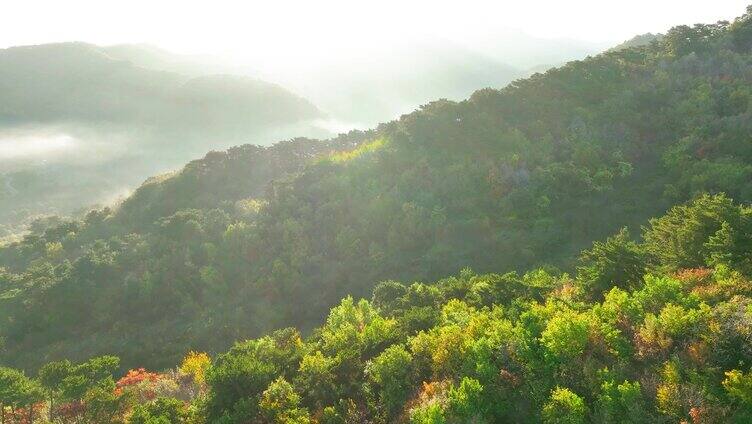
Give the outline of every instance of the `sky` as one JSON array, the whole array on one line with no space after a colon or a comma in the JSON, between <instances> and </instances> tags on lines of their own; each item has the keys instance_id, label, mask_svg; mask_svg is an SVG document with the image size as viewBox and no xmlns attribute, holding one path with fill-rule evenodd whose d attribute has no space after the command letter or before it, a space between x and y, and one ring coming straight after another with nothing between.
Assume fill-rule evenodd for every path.
<instances>
[{"instance_id":1,"label":"sky","mask_svg":"<svg viewBox=\"0 0 752 424\"><path fill-rule=\"evenodd\" d=\"M730 19L743 13L749 0L636 0L619 2L599 0L450 1L428 0L321 0L209 1L133 0L125 1L95 0L26 0L4 2L0 11L0 47L67 41L84 41L98 44L147 43L180 53L213 55L233 58L240 63L264 61L289 65L319 58L322 54L335 55L376 45L388 45L416 39L446 39L458 42L472 43L474 39L498 36L515 29L540 38L567 38L593 42L616 43L645 32L662 32L674 25Z\"/></svg>"}]
</instances>

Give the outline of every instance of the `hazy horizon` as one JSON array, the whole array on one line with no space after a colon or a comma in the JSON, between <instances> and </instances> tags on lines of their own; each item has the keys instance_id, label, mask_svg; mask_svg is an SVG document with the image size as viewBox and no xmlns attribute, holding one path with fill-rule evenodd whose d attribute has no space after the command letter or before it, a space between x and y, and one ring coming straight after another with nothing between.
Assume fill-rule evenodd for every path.
<instances>
[{"instance_id":1,"label":"hazy horizon","mask_svg":"<svg viewBox=\"0 0 752 424\"><path fill-rule=\"evenodd\" d=\"M489 50L498 40L521 35L542 39L565 39L602 46L615 44L639 34L665 31L674 25L732 19L744 12L747 0L730 0L711 2L674 0L658 2L643 0L616 5L592 0L581 0L564 3L538 0L519 4L493 3L472 0L457 8L454 4L418 1L406 4L392 0L369 5L338 0L310 3L291 1L243 4L226 0L204 3L132 1L117 7L107 3L84 0L64 2L32 1L5 6L0 22L0 47L72 41L79 41L102 45L129 44L149 44L181 54L216 56L233 64L274 70L294 66L299 69L313 68L337 60L345 61L355 55L365 54L374 49L388 49L427 41L449 42L480 51ZM45 14L38 13L43 6Z\"/></svg>"}]
</instances>

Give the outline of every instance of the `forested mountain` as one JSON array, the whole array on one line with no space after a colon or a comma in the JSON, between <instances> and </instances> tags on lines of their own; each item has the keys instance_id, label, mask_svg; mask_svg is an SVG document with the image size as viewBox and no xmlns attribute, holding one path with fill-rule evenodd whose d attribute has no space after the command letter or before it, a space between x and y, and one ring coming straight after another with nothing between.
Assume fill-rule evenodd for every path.
<instances>
[{"instance_id":1,"label":"forested mountain","mask_svg":"<svg viewBox=\"0 0 752 424\"><path fill-rule=\"evenodd\" d=\"M313 141L283 143L264 150L249 146L211 154L177 174L149 181L120 208L91 211L84 220L39 228L20 241L0 249L3 362L32 370L49 360L64 358L80 361L95 354L112 353L122 356L124 366L171 367L189 348L217 352L235 341L293 324L312 337L304 344L288 332L239 345L217 362L207 376L212 391L205 400L210 422L260 421L256 414L274 413L275 396L289 396L290 414L303 414L301 403L319 418L353 413L360 421L406 419L432 423L471 412L488 421L537 419L571 413L576 419L641 410L636 390L651 394L656 420L708 413L713 417L741 417L749 401L749 209L743 206L751 201L752 16L746 15L733 23L675 27L656 43L606 53L517 81L501 90L483 89L461 102L438 100L367 133L353 133L318 145ZM345 296L368 297L378 281L434 281L468 267L479 273L524 271L545 267L527 277L461 275L459 279L432 286L381 285L374 296L378 314L368 304L343 303L317 331L327 311ZM483 396L509 396L495 409L456 406L453 399L483 403ZM636 308L622 317L611 303L624 300ZM618 236L593 247L576 269L579 252L617 232ZM642 242L631 242L624 225L635 231L643 225ZM709 349L722 341L731 347L711 360ZM674 204L700 199L651 223ZM577 273L576 283L555 269ZM388 374L414 369L414 376ZM701 369L681 368L693 360ZM612 406L590 408L596 400ZM720 320L727 312L738 321ZM407 382L395 389L388 381Z\"/></svg>"},{"instance_id":2,"label":"forested mountain","mask_svg":"<svg viewBox=\"0 0 752 424\"><path fill-rule=\"evenodd\" d=\"M343 63L326 63L319 68L306 68L307 63L295 64L290 74L264 68L264 61L254 62L261 70L215 58L175 54L146 44L100 46L77 42L18 47L0 50L0 241L18 237L35 218L48 215L81 216L81 210L118 201L148 176L174 169L209 150L224 149L247 141L262 145L293 136L324 138L355 127L362 128L393 118L437 97L465 98L478 88L504 85L528 73L523 56L529 60L559 63L598 49L581 43L558 44L551 40L538 40L516 34L501 34L495 39L497 43L477 50L451 43L404 43L373 55L356 52ZM316 106L287 90L292 88L313 100ZM506 60L518 61L520 66L509 65ZM524 46L524 53L515 49Z\"/></svg>"}]
</instances>

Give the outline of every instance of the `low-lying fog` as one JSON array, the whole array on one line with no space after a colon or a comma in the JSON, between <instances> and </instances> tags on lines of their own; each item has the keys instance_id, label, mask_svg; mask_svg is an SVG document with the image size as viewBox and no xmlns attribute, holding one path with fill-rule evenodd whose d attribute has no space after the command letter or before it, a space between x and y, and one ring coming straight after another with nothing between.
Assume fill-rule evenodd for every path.
<instances>
[{"instance_id":1,"label":"low-lying fog","mask_svg":"<svg viewBox=\"0 0 752 424\"><path fill-rule=\"evenodd\" d=\"M69 135L65 134L45 134L22 133L18 134L0 134L0 161L9 161L40 158L47 161L52 156L75 149L77 143L75 139Z\"/></svg>"},{"instance_id":2,"label":"low-lying fog","mask_svg":"<svg viewBox=\"0 0 752 424\"><path fill-rule=\"evenodd\" d=\"M206 133L192 134L143 128L128 129L121 126L98 126L94 128L68 125L27 125L20 128L0 129L0 243L11 234L22 232L24 227L36 218L51 215L71 216L81 214L92 207L115 204L127 196L148 177L180 168L189 161L203 156L207 151L223 149L245 142L267 144L297 136L327 137L343 129L348 129L347 125L331 120L317 119L309 122L274 128L244 137L225 137Z\"/></svg>"}]
</instances>

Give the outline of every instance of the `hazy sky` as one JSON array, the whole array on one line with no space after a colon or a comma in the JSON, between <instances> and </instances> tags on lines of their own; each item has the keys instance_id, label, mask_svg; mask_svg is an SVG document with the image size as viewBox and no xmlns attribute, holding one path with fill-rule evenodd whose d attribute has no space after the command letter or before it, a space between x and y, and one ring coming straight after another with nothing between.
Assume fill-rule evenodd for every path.
<instances>
[{"instance_id":1,"label":"hazy sky","mask_svg":"<svg viewBox=\"0 0 752 424\"><path fill-rule=\"evenodd\" d=\"M601 42L617 42L640 33L664 31L675 24L716 21L741 15L750 0L637 0L625 1L589 0L450 1L370 0L340 0L190 1L140 0L118 1L96 0L7 0L0 11L0 47L77 40L101 44L146 42L182 53L202 53L229 56L249 64L259 60L283 62L312 59L324 52L333 53L366 46L422 38L442 37L461 42L515 28L539 37L562 37Z\"/></svg>"}]
</instances>

